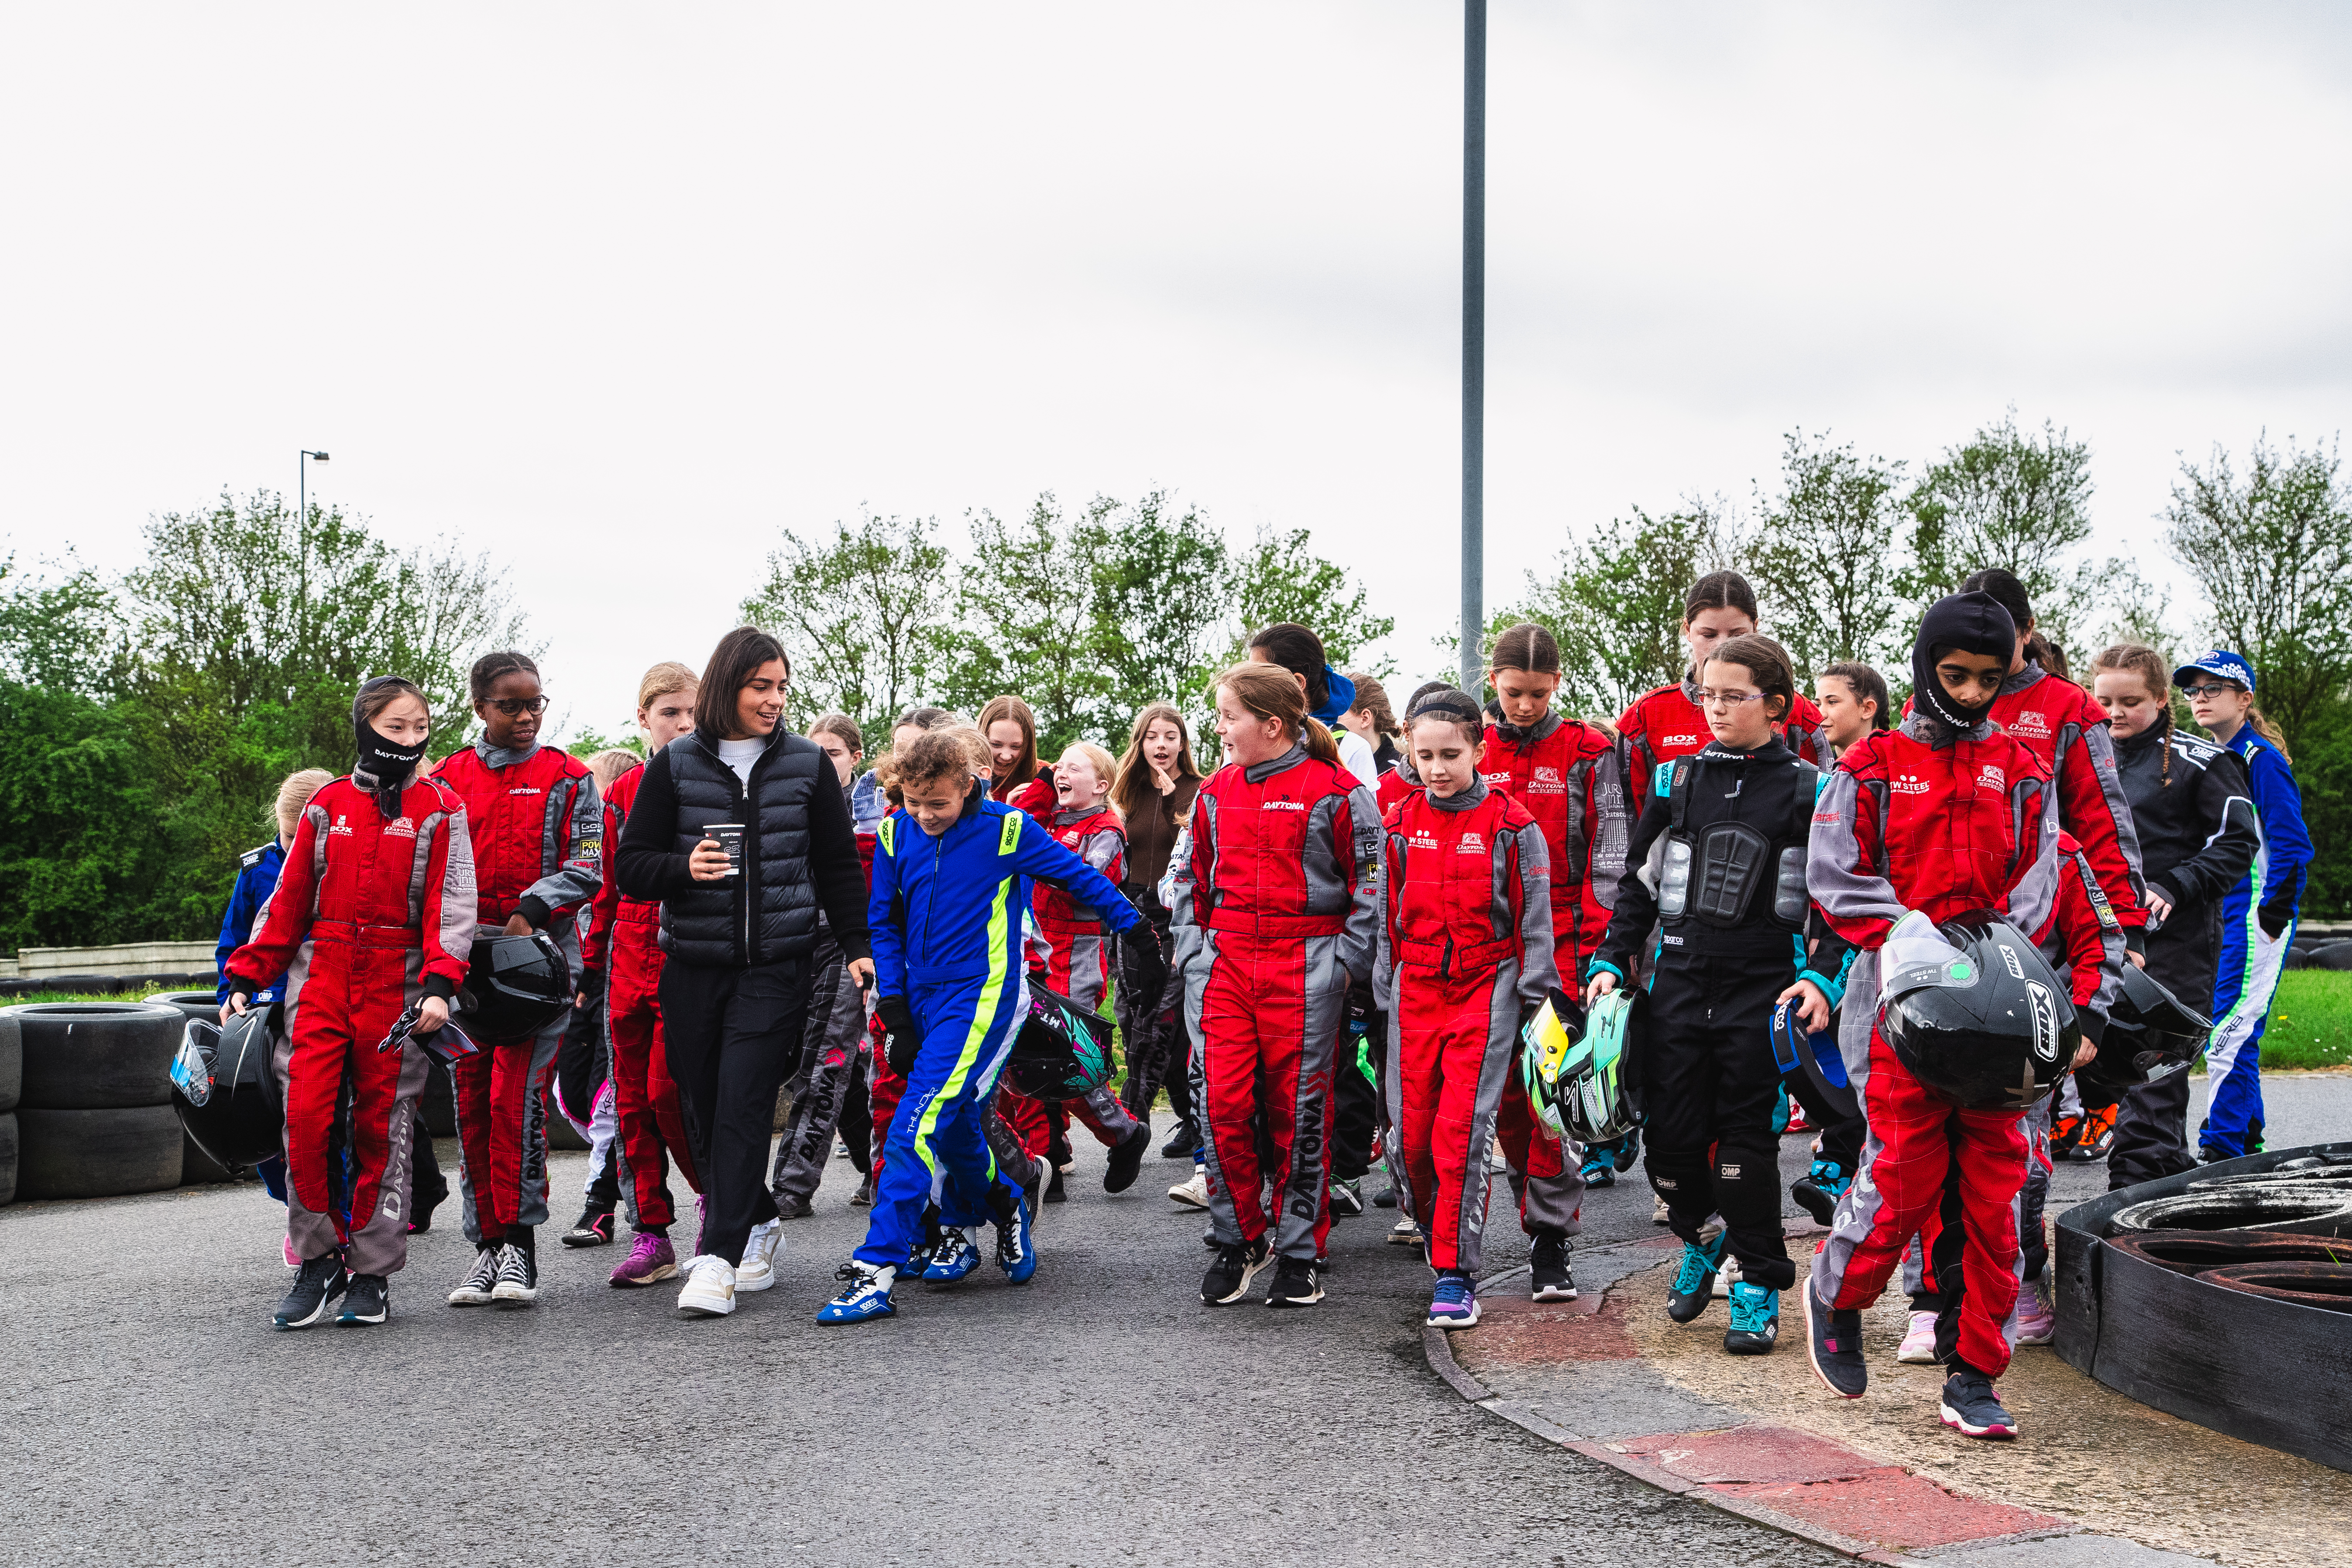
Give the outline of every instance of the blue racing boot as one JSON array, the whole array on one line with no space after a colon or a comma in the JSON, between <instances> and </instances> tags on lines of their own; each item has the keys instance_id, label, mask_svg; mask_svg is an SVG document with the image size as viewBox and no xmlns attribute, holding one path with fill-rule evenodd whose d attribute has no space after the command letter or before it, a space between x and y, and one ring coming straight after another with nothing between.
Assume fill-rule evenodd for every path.
<instances>
[{"instance_id":1,"label":"blue racing boot","mask_svg":"<svg viewBox=\"0 0 2352 1568\"><path fill-rule=\"evenodd\" d=\"M1729 1295L1731 1326L1725 1335L1725 1351L1735 1355L1759 1355L1769 1353L1776 1342L1779 1321L1779 1292L1742 1278L1731 1286Z\"/></svg>"},{"instance_id":2,"label":"blue racing boot","mask_svg":"<svg viewBox=\"0 0 2352 1568\"><path fill-rule=\"evenodd\" d=\"M854 1261L836 1269L836 1279L845 1282L840 1293L819 1310L816 1321L821 1324L851 1324L896 1314L891 1294L897 1270Z\"/></svg>"},{"instance_id":3,"label":"blue racing boot","mask_svg":"<svg viewBox=\"0 0 2352 1568\"><path fill-rule=\"evenodd\" d=\"M1001 1184L992 1191L992 1199L997 1211L997 1261L1011 1284L1026 1284L1035 1273L1038 1261L1032 1233L1031 1213L1025 1194L1017 1195Z\"/></svg>"},{"instance_id":4,"label":"blue racing boot","mask_svg":"<svg viewBox=\"0 0 2352 1568\"><path fill-rule=\"evenodd\" d=\"M981 1263L981 1252L961 1227L942 1227L939 1240L921 1272L921 1278L926 1283L944 1285L958 1282L972 1272Z\"/></svg>"},{"instance_id":5,"label":"blue racing boot","mask_svg":"<svg viewBox=\"0 0 2352 1568\"><path fill-rule=\"evenodd\" d=\"M1686 1244L1676 1276L1669 1289L1667 1306L1668 1315L1675 1323L1690 1323L1704 1312L1713 1296L1715 1278L1722 1266L1726 1249L1726 1236L1720 1232L1705 1247Z\"/></svg>"},{"instance_id":6,"label":"blue racing boot","mask_svg":"<svg viewBox=\"0 0 2352 1568\"><path fill-rule=\"evenodd\" d=\"M1851 1184L1853 1174L1836 1160L1822 1158L1814 1161L1808 1173L1791 1185L1790 1194L1817 1222L1825 1226L1830 1224L1839 1199Z\"/></svg>"},{"instance_id":7,"label":"blue racing boot","mask_svg":"<svg viewBox=\"0 0 2352 1568\"><path fill-rule=\"evenodd\" d=\"M1613 1186L1617 1169L1612 1156L1612 1144L1588 1145L1580 1173L1588 1189Z\"/></svg>"}]
</instances>

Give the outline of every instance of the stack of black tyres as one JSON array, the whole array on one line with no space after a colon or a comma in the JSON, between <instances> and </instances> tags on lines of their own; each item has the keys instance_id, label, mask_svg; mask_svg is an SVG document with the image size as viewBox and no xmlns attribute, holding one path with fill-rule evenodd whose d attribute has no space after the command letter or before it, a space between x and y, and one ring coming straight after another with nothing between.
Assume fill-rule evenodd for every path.
<instances>
[{"instance_id":1,"label":"stack of black tyres","mask_svg":"<svg viewBox=\"0 0 2352 1568\"><path fill-rule=\"evenodd\" d=\"M4 1010L18 1028L22 1066L21 1098L16 1110L16 1197L28 1199L95 1197L162 1190L180 1184L184 1135L170 1101L170 1067L185 1019L176 1007L134 1003L28 1004Z\"/></svg>"},{"instance_id":2,"label":"stack of black tyres","mask_svg":"<svg viewBox=\"0 0 2352 1568\"><path fill-rule=\"evenodd\" d=\"M16 1191L19 1140L16 1109L20 1094L22 1059L20 1026L15 1017L0 1011L0 1205L13 1201Z\"/></svg>"}]
</instances>

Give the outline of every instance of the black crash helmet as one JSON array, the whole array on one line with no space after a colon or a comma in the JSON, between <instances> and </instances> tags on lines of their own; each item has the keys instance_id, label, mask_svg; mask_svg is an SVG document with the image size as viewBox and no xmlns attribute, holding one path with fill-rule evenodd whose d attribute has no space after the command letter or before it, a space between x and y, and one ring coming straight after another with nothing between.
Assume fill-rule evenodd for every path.
<instances>
[{"instance_id":1,"label":"black crash helmet","mask_svg":"<svg viewBox=\"0 0 2352 1568\"><path fill-rule=\"evenodd\" d=\"M1906 1068L1932 1093L1963 1109L2008 1109L2021 1115L2053 1089L2070 1065L2081 1031L2067 992L2034 944L1992 910L1979 910L1937 927L1916 910L1898 922L1880 953L1882 981L1878 1031Z\"/></svg>"},{"instance_id":2,"label":"black crash helmet","mask_svg":"<svg viewBox=\"0 0 2352 1568\"><path fill-rule=\"evenodd\" d=\"M1053 1101L1080 1097L1107 1080L1112 1069L1113 1025L1033 979L1028 982L1027 1011L1016 1031L1002 1077L1015 1091L1036 1100Z\"/></svg>"},{"instance_id":3,"label":"black crash helmet","mask_svg":"<svg viewBox=\"0 0 2352 1568\"><path fill-rule=\"evenodd\" d=\"M465 1033L483 1041L509 1043L533 1038L572 1004L572 978L567 962L551 937L541 931L522 934L498 934L479 937L473 945L467 976L460 998Z\"/></svg>"},{"instance_id":4,"label":"black crash helmet","mask_svg":"<svg viewBox=\"0 0 2352 1568\"><path fill-rule=\"evenodd\" d=\"M2118 1090L2158 1080L2184 1069L2205 1047L2212 1028L2211 1019L2180 1003L2168 988L2136 964L2125 963L2119 994L2108 1012L2106 1025L2095 1058L2083 1068L2079 1076L2086 1084Z\"/></svg>"},{"instance_id":5,"label":"black crash helmet","mask_svg":"<svg viewBox=\"0 0 2352 1568\"><path fill-rule=\"evenodd\" d=\"M252 1166L282 1152L283 1113L273 1061L274 1039L267 1022L268 1008L252 1008L223 1026L205 1019L189 1019L171 1068L171 1100L188 1137L217 1163L226 1167Z\"/></svg>"}]
</instances>

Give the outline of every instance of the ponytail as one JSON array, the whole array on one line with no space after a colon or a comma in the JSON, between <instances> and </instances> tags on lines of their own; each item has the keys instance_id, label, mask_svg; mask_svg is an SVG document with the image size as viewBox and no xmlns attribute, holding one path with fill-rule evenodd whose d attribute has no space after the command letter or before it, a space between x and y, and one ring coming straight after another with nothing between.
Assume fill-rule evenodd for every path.
<instances>
[{"instance_id":1,"label":"ponytail","mask_svg":"<svg viewBox=\"0 0 2352 1568\"><path fill-rule=\"evenodd\" d=\"M2278 750L2283 759L2292 764L2293 760L2282 731L2258 707L2250 705L2245 721L2256 732Z\"/></svg>"},{"instance_id":2,"label":"ponytail","mask_svg":"<svg viewBox=\"0 0 2352 1568\"><path fill-rule=\"evenodd\" d=\"M1310 717L1304 720L1300 741L1307 755L1335 766L1342 765L1336 742L1328 729L1320 721Z\"/></svg>"}]
</instances>

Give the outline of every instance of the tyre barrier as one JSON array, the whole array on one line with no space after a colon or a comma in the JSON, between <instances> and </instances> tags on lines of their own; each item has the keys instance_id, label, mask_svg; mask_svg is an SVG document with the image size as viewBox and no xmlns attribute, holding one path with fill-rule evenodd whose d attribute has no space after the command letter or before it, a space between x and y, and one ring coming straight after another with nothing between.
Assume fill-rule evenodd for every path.
<instances>
[{"instance_id":1,"label":"tyre barrier","mask_svg":"<svg viewBox=\"0 0 2352 1568\"><path fill-rule=\"evenodd\" d=\"M2352 942L2339 942L2309 950L2306 958L2305 966L2314 969L2341 972L2352 970Z\"/></svg>"},{"instance_id":2,"label":"tyre barrier","mask_svg":"<svg viewBox=\"0 0 2352 1568\"><path fill-rule=\"evenodd\" d=\"M219 1005L212 989L167 991L146 996L143 1000L152 1005L169 1005L176 1008L187 1018L213 1021L219 1017Z\"/></svg>"},{"instance_id":3,"label":"tyre barrier","mask_svg":"<svg viewBox=\"0 0 2352 1568\"><path fill-rule=\"evenodd\" d=\"M12 1111L20 1099L22 1080L22 1052L21 1026L15 1017L0 1011L0 1112Z\"/></svg>"},{"instance_id":4,"label":"tyre barrier","mask_svg":"<svg viewBox=\"0 0 2352 1568\"><path fill-rule=\"evenodd\" d=\"M184 1134L170 1103L169 1068L185 1021L178 1008L133 1003L22 1004L0 1013L17 1031L21 1047L21 1096L16 1113L16 1198L79 1198L162 1190L179 1184L184 1166Z\"/></svg>"},{"instance_id":5,"label":"tyre barrier","mask_svg":"<svg viewBox=\"0 0 2352 1568\"><path fill-rule=\"evenodd\" d=\"M20 1135L17 1118L15 1112L0 1113L0 1205L14 1201L16 1187Z\"/></svg>"},{"instance_id":6,"label":"tyre barrier","mask_svg":"<svg viewBox=\"0 0 2352 1568\"><path fill-rule=\"evenodd\" d=\"M2217 1287L2261 1298L2294 1303L2341 1314L2352 1314L2352 1263L2304 1261L2245 1264L2212 1270L2200 1277Z\"/></svg>"},{"instance_id":7,"label":"tyre barrier","mask_svg":"<svg viewBox=\"0 0 2352 1568\"><path fill-rule=\"evenodd\" d=\"M2056 1221L2057 1352L2069 1364L2135 1400L2227 1435L2352 1471L2352 1339L2345 1320L2352 1306L2352 1244L2336 1238L2352 1234L2352 1192L2332 1179L2352 1158L2352 1142L2266 1152L2137 1184L2069 1208Z\"/></svg>"}]
</instances>

